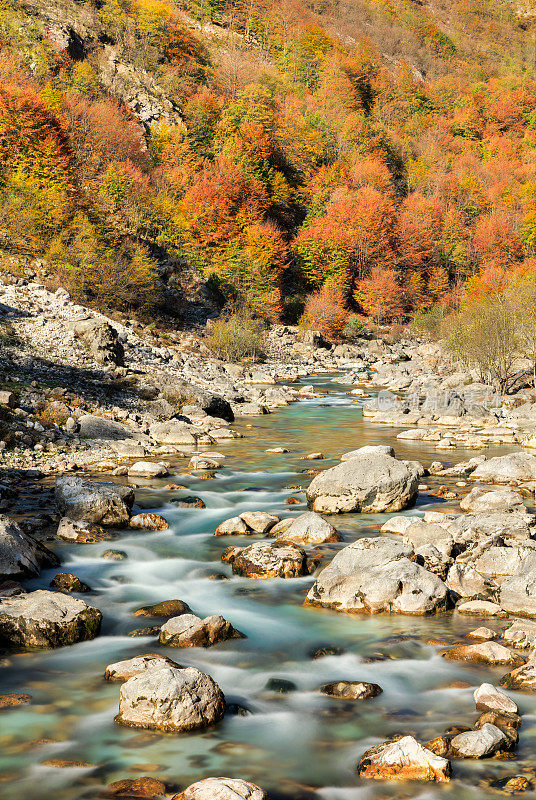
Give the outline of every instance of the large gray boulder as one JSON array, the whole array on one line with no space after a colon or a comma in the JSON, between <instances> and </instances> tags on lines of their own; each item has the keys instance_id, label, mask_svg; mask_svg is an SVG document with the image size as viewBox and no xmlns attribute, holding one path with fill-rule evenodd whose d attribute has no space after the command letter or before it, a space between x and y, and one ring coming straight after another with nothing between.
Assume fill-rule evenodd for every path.
<instances>
[{"instance_id":1,"label":"large gray boulder","mask_svg":"<svg viewBox=\"0 0 536 800\"><path fill-rule=\"evenodd\" d=\"M321 571L315 583L307 595L306 603L335 609L339 611L376 613L383 611L423 615L446 609L448 602L448 590L443 581L437 576L418 564L410 560L413 556L413 547L402 542L381 538L363 538L339 551L329 565Z\"/></svg>"},{"instance_id":2,"label":"large gray boulder","mask_svg":"<svg viewBox=\"0 0 536 800\"><path fill-rule=\"evenodd\" d=\"M219 778L213 778L211 777L192 784L173 798L173 800L269 800L268 796L261 788L254 784L241 779Z\"/></svg>"},{"instance_id":3,"label":"large gray boulder","mask_svg":"<svg viewBox=\"0 0 536 800\"><path fill-rule=\"evenodd\" d=\"M321 544L340 541L340 536L336 529L321 516L314 512L305 512L294 519L284 533L278 536L278 541L283 542L289 542L300 545L319 545Z\"/></svg>"},{"instance_id":4,"label":"large gray boulder","mask_svg":"<svg viewBox=\"0 0 536 800\"><path fill-rule=\"evenodd\" d=\"M501 749L505 750L510 749L508 738L505 733L496 726L490 723L485 723L480 729L461 733L451 739L450 745L455 754L463 758L481 758L492 755L496 752Z\"/></svg>"},{"instance_id":5,"label":"large gray boulder","mask_svg":"<svg viewBox=\"0 0 536 800\"><path fill-rule=\"evenodd\" d=\"M95 638L99 632L102 618L101 612L82 601L64 593L44 590L35 591L7 597L0 600L0 640L4 640L12 646L28 649L39 648L55 648Z\"/></svg>"},{"instance_id":6,"label":"large gray boulder","mask_svg":"<svg viewBox=\"0 0 536 800\"><path fill-rule=\"evenodd\" d=\"M122 724L133 727L171 732L182 732L207 727L221 720L225 711L225 698L217 683L209 676L192 667L184 669L166 666L161 668L148 670L127 680L121 687L120 694L119 713L115 719Z\"/></svg>"},{"instance_id":7,"label":"large gray boulder","mask_svg":"<svg viewBox=\"0 0 536 800\"><path fill-rule=\"evenodd\" d=\"M123 424L89 414L85 414L78 418L79 430L78 435L83 439L100 439L108 441L134 440L139 441L142 439L146 440L149 438L134 431L130 428Z\"/></svg>"},{"instance_id":8,"label":"large gray boulder","mask_svg":"<svg viewBox=\"0 0 536 800\"><path fill-rule=\"evenodd\" d=\"M72 520L97 523L104 526L121 526L128 522L130 515L130 510L134 501L134 493L131 487L110 482L93 482L77 476L69 475L57 479L55 487L55 494L56 502L62 514Z\"/></svg>"},{"instance_id":9,"label":"large gray boulder","mask_svg":"<svg viewBox=\"0 0 536 800\"><path fill-rule=\"evenodd\" d=\"M238 631L221 615L213 615L203 619L193 614L183 614L167 620L160 629L159 640L161 644L176 647L207 647L234 638L243 638L243 634Z\"/></svg>"},{"instance_id":10,"label":"large gray boulder","mask_svg":"<svg viewBox=\"0 0 536 800\"><path fill-rule=\"evenodd\" d=\"M148 670L159 669L166 666L179 667L179 665L162 655L151 653L149 654L144 654L128 659L113 663L107 666L104 675L105 680L123 682Z\"/></svg>"},{"instance_id":11,"label":"large gray boulder","mask_svg":"<svg viewBox=\"0 0 536 800\"><path fill-rule=\"evenodd\" d=\"M536 480L536 456L521 451L518 452L492 458L479 465L473 473L473 477L475 478L497 482L522 481L532 481Z\"/></svg>"},{"instance_id":12,"label":"large gray boulder","mask_svg":"<svg viewBox=\"0 0 536 800\"><path fill-rule=\"evenodd\" d=\"M117 332L107 321L95 318L84 319L73 323L73 328L75 335L82 339L88 347L96 362L103 365L109 365L124 366L124 350L123 346L119 340Z\"/></svg>"},{"instance_id":13,"label":"large gray boulder","mask_svg":"<svg viewBox=\"0 0 536 800\"><path fill-rule=\"evenodd\" d=\"M313 479L307 491L307 501L314 511L331 513L352 512L358 511L376 513L401 510L412 506L418 494L419 478L418 470L413 462L400 461L388 455L382 454L363 454L335 466L321 473Z\"/></svg>"},{"instance_id":14,"label":"large gray boulder","mask_svg":"<svg viewBox=\"0 0 536 800\"><path fill-rule=\"evenodd\" d=\"M56 556L49 550L23 531L19 524L5 515L0 514L0 582L8 579L17 580L38 575L42 566L56 566L59 562Z\"/></svg>"},{"instance_id":15,"label":"large gray boulder","mask_svg":"<svg viewBox=\"0 0 536 800\"><path fill-rule=\"evenodd\" d=\"M161 444L178 445L186 445L195 446L197 441L197 436L201 433L198 429L186 422L173 419L165 422L159 422L152 424L149 428L149 433L150 437Z\"/></svg>"}]
</instances>

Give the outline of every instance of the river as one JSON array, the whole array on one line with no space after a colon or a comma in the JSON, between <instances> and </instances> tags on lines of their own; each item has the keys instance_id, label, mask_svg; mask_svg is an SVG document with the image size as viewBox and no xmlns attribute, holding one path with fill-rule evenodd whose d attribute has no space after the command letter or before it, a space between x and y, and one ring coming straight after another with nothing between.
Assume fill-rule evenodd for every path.
<instances>
[{"instance_id":1,"label":"river","mask_svg":"<svg viewBox=\"0 0 536 800\"><path fill-rule=\"evenodd\" d=\"M328 393L325 398L303 401L238 426L248 436L225 445L226 461L211 481L187 474L183 459L169 477L143 485L136 493L138 504L165 515L171 528L161 533L124 533L108 543L55 546L65 571L72 571L95 590L83 598L102 610L103 632L97 639L59 650L6 656L0 669L2 692L29 692L33 703L0 713L0 797L4 800L90 800L110 781L150 775L183 787L211 774L245 778L259 784L275 798L300 799L308 788L324 800L360 800L380 798L489 798L489 790L478 786L483 779L534 773L536 734L533 697L513 693L524 719L519 748L511 761L456 761L454 781L442 786L368 783L356 778L355 765L365 748L397 733L413 733L422 743L441 734L451 724L472 725L475 718L472 690L484 680L496 682L505 671L445 662L429 638L457 643L481 621L448 614L428 619L390 615L352 616L302 606L311 578L259 581L235 577L219 558L226 545L251 543L251 537L212 537L218 523L245 510L266 510L281 516L294 516L305 511L304 495L296 488L309 482L304 470L336 464L341 453L366 444L394 444L398 457L451 464L473 456L475 451L437 451L432 444L395 440L397 429L371 423L362 417L360 402L326 377L309 380ZM176 736L124 728L114 723L120 686L102 679L106 664L146 652L162 652L180 663L209 672L220 684L229 703L245 708L250 713L229 712L221 724L205 732ZM219 612L248 637L203 649L161 648L153 637L130 638L127 632L152 622L131 614L137 607L172 598L184 599L201 616ZM318 693L320 684L340 679L379 682L384 692L375 699L350 704ZM343 534L344 542L321 548L327 555L361 536L374 535L388 515L349 515L329 519ZM187 493L202 497L207 509L179 509L169 501ZM446 504L424 492L410 515ZM41 763L52 758L80 760L95 766L58 768ZM272 677L295 683L295 690L282 694L265 688ZM340 648L340 653L312 660L311 653L324 644ZM105 561L100 554L109 547L128 553L124 561ZM310 451L323 451L328 459L320 462L298 460ZM28 584L33 588L46 588L57 569ZM292 449L289 454L267 454L265 449L281 445ZM166 483L186 484L186 491L165 490ZM300 505L285 505L290 494L299 498ZM504 628L505 622L485 621L491 628ZM496 448L491 455L507 452L509 448Z\"/></svg>"}]
</instances>

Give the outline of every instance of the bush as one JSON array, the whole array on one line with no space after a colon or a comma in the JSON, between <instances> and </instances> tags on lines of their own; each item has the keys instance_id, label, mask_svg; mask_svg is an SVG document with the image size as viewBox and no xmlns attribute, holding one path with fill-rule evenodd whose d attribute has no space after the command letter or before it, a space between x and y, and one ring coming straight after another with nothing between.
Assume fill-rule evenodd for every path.
<instances>
[{"instance_id":1,"label":"bush","mask_svg":"<svg viewBox=\"0 0 536 800\"><path fill-rule=\"evenodd\" d=\"M238 310L223 317L213 323L210 333L206 340L206 344L216 356L228 361L239 361L244 358L257 358L264 353L266 328L262 320L253 318L248 310Z\"/></svg>"},{"instance_id":2,"label":"bush","mask_svg":"<svg viewBox=\"0 0 536 800\"><path fill-rule=\"evenodd\" d=\"M353 340L369 336L371 331L359 316L356 314L349 317L347 322L343 330L343 335L346 339Z\"/></svg>"},{"instance_id":3,"label":"bush","mask_svg":"<svg viewBox=\"0 0 536 800\"><path fill-rule=\"evenodd\" d=\"M317 330L329 339L337 340L341 338L348 319L348 312L345 307L345 300L343 292L324 284L321 290L309 296L307 300L304 317L309 321L310 328Z\"/></svg>"},{"instance_id":4,"label":"bush","mask_svg":"<svg viewBox=\"0 0 536 800\"><path fill-rule=\"evenodd\" d=\"M417 335L434 341L441 338L443 325L446 317L446 308L442 305L435 305L427 309L423 309L417 310L414 314L410 324L411 330Z\"/></svg>"}]
</instances>

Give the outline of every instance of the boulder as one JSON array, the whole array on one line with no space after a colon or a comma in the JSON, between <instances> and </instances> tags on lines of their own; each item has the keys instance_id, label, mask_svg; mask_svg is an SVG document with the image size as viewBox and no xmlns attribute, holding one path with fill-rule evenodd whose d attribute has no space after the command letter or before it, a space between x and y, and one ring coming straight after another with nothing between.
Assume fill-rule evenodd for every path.
<instances>
[{"instance_id":1,"label":"boulder","mask_svg":"<svg viewBox=\"0 0 536 800\"><path fill-rule=\"evenodd\" d=\"M179 599L170 599L155 604L142 607L133 612L133 616L154 617L159 617L167 619L184 614L190 614L192 612L188 604Z\"/></svg>"},{"instance_id":2,"label":"boulder","mask_svg":"<svg viewBox=\"0 0 536 800\"><path fill-rule=\"evenodd\" d=\"M505 455L492 458L479 465L472 474L474 478L500 483L512 481L532 481L536 480L536 456L521 451Z\"/></svg>"},{"instance_id":3,"label":"boulder","mask_svg":"<svg viewBox=\"0 0 536 800\"><path fill-rule=\"evenodd\" d=\"M480 512L493 511L509 511L513 510L523 512L526 510L521 493L514 491L505 489L499 490L492 490L482 487L474 487L471 491L460 503L460 508L464 511Z\"/></svg>"},{"instance_id":4,"label":"boulder","mask_svg":"<svg viewBox=\"0 0 536 800\"><path fill-rule=\"evenodd\" d=\"M169 619L160 628L159 640L161 644L176 647L207 647L233 638L243 638L243 634L233 628L231 624L220 615L212 615L203 619L193 614L183 614Z\"/></svg>"},{"instance_id":5,"label":"boulder","mask_svg":"<svg viewBox=\"0 0 536 800\"><path fill-rule=\"evenodd\" d=\"M486 722L480 729L461 733L451 739L450 743L450 747L458 757L465 758L481 758L492 755L501 749L509 749L509 742L507 737L504 732L494 725Z\"/></svg>"},{"instance_id":6,"label":"boulder","mask_svg":"<svg viewBox=\"0 0 536 800\"><path fill-rule=\"evenodd\" d=\"M100 794L101 797L110 798L123 798L126 800L160 800L166 793L166 786L164 782L152 777L145 776L135 779L124 779L112 782Z\"/></svg>"},{"instance_id":7,"label":"boulder","mask_svg":"<svg viewBox=\"0 0 536 800\"><path fill-rule=\"evenodd\" d=\"M98 609L87 605L81 600L62 593L44 590L30 592L0 599L0 639L6 641L12 646L28 649L35 648L55 648L95 638L100 630L102 615Z\"/></svg>"},{"instance_id":8,"label":"boulder","mask_svg":"<svg viewBox=\"0 0 536 800\"><path fill-rule=\"evenodd\" d=\"M272 527L280 521L280 518L274 515L260 511L255 512L244 512L239 515L240 517L253 532L260 534L265 534L269 532Z\"/></svg>"},{"instance_id":9,"label":"boulder","mask_svg":"<svg viewBox=\"0 0 536 800\"><path fill-rule=\"evenodd\" d=\"M88 522L71 520L67 517L61 517L56 534L58 538L66 541L78 543L92 543L110 538L110 533L106 531L98 525Z\"/></svg>"},{"instance_id":10,"label":"boulder","mask_svg":"<svg viewBox=\"0 0 536 800\"><path fill-rule=\"evenodd\" d=\"M339 460L346 461L352 458L363 455L386 455L395 457L395 451L391 446L385 445L369 445L344 453Z\"/></svg>"},{"instance_id":11,"label":"boulder","mask_svg":"<svg viewBox=\"0 0 536 800\"><path fill-rule=\"evenodd\" d=\"M268 796L261 788L254 784L241 779L219 778L208 778L195 783L188 787L183 791L173 797L172 800L269 800Z\"/></svg>"},{"instance_id":12,"label":"boulder","mask_svg":"<svg viewBox=\"0 0 536 800\"><path fill-rule=\"evenodd\" d=\"M516 703L501 690L489 683L484 683L474 691L473 695L477 711L495 711L508 714L518 714L518 708Z\"/></svg>"},{"instance_id":13,"label":"boulder","mask_svg":"<svg viewBox=\"0 0 536 800\"><path fill-rule=\"evenodd\" d=\"M374 698L384 691L378 684L359 681L338 681L331 683L325 684L319 689L322 693L334 698L346 700L362 700Z\"/></svg>"},{"instance_id":14,"label":"boulder","mask_svg":"<svg viewBox=\"0 0 536 800\"><path fill-rule=\"evenodd\" d=\"M150 653L141 655L125 660L113 663L107 666L104 675L105 679L111 681L125 681L135 676L142 674L148 670L159 669L166 666L180 668L178 664L162 655Z\"/></svg>"},{"instance_id":15,"label":"boulder","mask_svg":"<svg viewBox=\"0 0 536 800\"><path fill-rule=\"evenodd\" d=\"M399 515L401 516L395 516L391 518L381 526L380 531L383 533L404 534L407 529L414 523L420 519L417 517L405 516Z\"/></svg>"},{"instance_id":16,"label":"boulder","mask_svg":"<svg viewBox=\"0 0 536 800\"><path fill-rule=\"evenodd\" d=\"M165 518L158 514L145 512L136 515L130 518L129 523L130 528L138 530L148 530L159 531L169 529L169 524Z\"/></svg>"},{"instance_id":17,"label":"boulder","mask_svg":"<svg viewBox=\"0 0 536 800\"><path fill-rule=\"evenodd\" d=\"M169 474L169 470L165 465L148 461L137 461L128 470L128 478L156 478L165 476Z\"/></svg>"},{"instance_id":18,"label":"boulder","mask_svg":"<svg viewBox=\"0 0 536 800\"><path fill-rule=\"evenodd\" d=\"M278 536L278 541L283 542L290 542L300 545L319 545L321 544L340 541L341 537L335 528L322 517L314 512L305 512L294 519L285 532Z\"/></svg>"},{"instance_id":19,"label":"boulder","mask_svg":"<svg viewBox=\"0 0 536 800\"><path fill-rule=\"evenodd\" d=\"M450 762L446 759L433 753L418 742L411 736L405 736L399 739L386 741L367 750L360 759L357 770L360 777L384 780L396 780L411 781L415 780L445 782L450 780L451 769Z\"/></svg>"},{"instance_id":20,"label":"boulder","mask_svg":"<svg viewBox=\"0 0 536 800\"><path fill-rule=\"evenodd\" d=\"M463 598L472 597L481 594L486 593L490 587L490 583L472 567L468 565L458 563L454 563L449 570L446 579L446 584L453 593Z\"/></svg>"},{"instance_id":21,"label":"boulder","mask_svg":"<svg viewBox=\"0 0 536 800\"><path fill-rule=\"evenodd\" d=\"M203 456L195 455L190 460L188 466L190 469L197 470L213 470L219 468L221 465L221 460L207 456Z\"/></svg>"},{"instance_id":22,"label":"boulder","mask_svg":"<svg viewBox=\"0 0 536 800\"><path fill-rule=\"evenodd\" d=\"M307 491L307 501L314 511L332 513L353 512L357 511L375 513L398 511L413 505L417 496L419 483L419 475L413 463L400 461L387 455L364 454L346 461L319 474L312 481Z\"/></svg>"},{"instance_id":23,"label":"boulder","mask_svg":"<svg viewBox=\"0 0 536 800\"><path fill-rule=\"evenodd\" d=\"M309 574L306 552L299 546L276 541L272 543L268 542L256 542L244 548L235 548L236 552L232 555L231 564L234 573L245 577L262 579L278 577L283 578L294 578Z\"/></svg>"},{"instance_id":24,"label":"boulder","mask_svg":"<svg viewBox=\"0 0 536 800\"><path fill-rule=\"evenodd\" d=\"M118 338L117 330L110 325L105 319L90 318L74 322L72 326L75 335L83 340L87 345L96 362L103 365L107 365L124 366L124 348Z\"/></svg>"},{"instance_id":25,"label":"boulder","mask_svg":"<svg viewBox=\"0 0 536 800\"><path fill-rule=\"evenodd\" d=\"M43 566L54 566L59 563L57 557L44 546L23 531L19 524L4 514L0 514L0 583L6 580L17 580L37 576Z\"/></svg>"},{"instance_id":26,"label":"boulder","mask_svg":"<svg viewBox=\"0 0 536 800\"><path fill-rule=\"evenodd\" d=\"M55 486L55 498L61 513L72 520L82 520L88 522L98 523L104 526L123 526L129 521L130 511L134 501L134 493L131 487L109 482L94 482L77 476L69 475L57 479Z\"/></svg>"},{"instance_id":27,"label":"boulder","mask_svg":"<svg viewBox=\"0 0 536 800\"><path fill-rule=\"evenodd\" d=\"M85 583L80 580L77 576L70 572L63 572L55 575L49 585L53 590L78 593L86 593L91 591L90 587Z\"/></svg>"},{"instance_id":28,"label":"boulder","mask_svg":"<svg viewBox=\"0 0 536 800\"><path fill-rule=\"evenodd\" d=\"M231 535L246 535L252 533L252 531L241 518L237 516L228 519L222 522L217 528L214 535L216 536Z\"/></svg>"},{"instance_id":29,"label":"boulder","mask_svg":"<svg viewBox=\"0 0 536 800\"><path fill-rule=\"evenodd\" d=\"M461 645L453 648L444 653L444 657L451 662L457 660L490 665L508 665L517 666L523 663L523 659L518 655L513 653L507 648L496 642L491 641L482 643L469 645Z\"/></svg>"},{"instance_id":30,"label":"boulder","mask_svg":"<svg viewBox=\"0 0 536 800\"><path fill-rule=\"evenodd\" d=\"M413 549L407 544L392 539L376 538L363 538L339 551L328 566L321 571L307 596L306 603L335 609L339 611L376 613L383 611L422 615L445 609L448 603L448 591L442 579L409 559L413 557Z\"/></svg>"},{"instance_id":31,"label":"boulder","mask_svg":"<svg viewBox=\"0 0 536 800\"><path fill-rule=\"evenodd\" d=\"M523 560L519 566L517 574L505 579L502 583L500 589L500 603L502 608L510 613L519 614L530 616L536 616L536 572L535 557L532 555Z\"/></svg>"},{"instance_id":32,"label":"boulder","mask_svg":"<svg viewBox=\"0 0 536 800\"><path fill-rule=\"evenodd\" d=\"M527 619L515 619L511 625L503 633L503 637L506 643L514 647L521 648L536 648L536 621Z\"/></svg>"},{"instance_id":33,"label":"boulder","mask_svg":"<svg viewBox=\"0 0 536 800\"><path fill-rule=\"evenodd\" d=\"M147 438L123 424L118 422L113 421L89 414L85 414L78 418L77 422L79 427L78 434L81 439L86 439L91 440L98 439L108 441L113 441L134 440L133 442L136 447L140 447L139 440L143 438Z\"/></svg>"},{"instance_id":34,"label":"boulder","mask_svg":"<svg viewBox=\"0 0 536 800\"><path fill-rule=\"evenodd\" d=\"M199 432L194 426L182 421L172 419L168 421L154 423L149 428L149 433L150 437L161 444L176 445L186 445L195 446Z\"/></svg>"},{"instance_id":35,"label":"boulder","mask_svg":"<svg viewBox=\"0 0 536 800\"><path fill-rule=\"evenodd\" d=\"M116 721L126 726L170 732L183 732L207 727L221 720L225 712L225 698L217 683L209 676L192 667L184 669L166 666L160 668L146 670L123 683L120 690L119 710Z\"/></svg>"},{"instance_id":36,"label":"boulder","mask_svg":"<svg viewBox=\"0 0 536 800\"><path fill-rule=\"evenodd\" d=\"M524 664L509 672L500 679L500 684L510 689L515 690L532 692L536 692L536 660L531 658Z\"/></svg>"}]
</instances>

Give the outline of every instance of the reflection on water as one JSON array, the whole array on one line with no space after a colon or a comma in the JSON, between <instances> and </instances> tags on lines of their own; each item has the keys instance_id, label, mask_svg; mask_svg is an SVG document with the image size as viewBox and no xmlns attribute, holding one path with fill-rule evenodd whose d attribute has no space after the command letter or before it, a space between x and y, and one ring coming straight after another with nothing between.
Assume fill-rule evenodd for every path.
<instances>
[{"instance_id":1,"label":"reflection on water","mask_svg":"<svg viewBox=\"0 0 536 800\"><path fill-rule=\"evenodd\" d=\"M3 691L29 692L33 704L0 714L0 796L6 800L76 800L96 797L103 785L121 778L152 774L181 787L208 775L227 775L254 780L277 797L300 798L305 788L318 789L322 800L431 797L482 798L490 795L478 782L530 770L536 742L534 702L530 695L516 695L524 720L518 752L510 762L456 762L456 781L441 787L370 785L357 779L354 765L365 748L394 733L412 733L425 742L452 724L470 724L474 721L472 688L484 680L497 680L503 672L445 662L427 641L431 638L454 642L476 626L475 620L445 615L430 619L391 616L361 617L302 607L303 599L313 579L254 581L235 577L219 558L225 545L251 542L245 538L213 538L213 530L222 520L246 510L264 509L282 516L298 515L306 507L300 489L310 482L305 470L335 463L342 452L367 444L393 443L397 430L363 421L359 404L333 383L323 384L320 378L315 381L330 393L329 397L302 402L265 417L254 418L245 438L224 446L228 457L211 481L180 474L186 462L178 462L176 474L137 491L140 504L165 515L171 527L162 533L126 533L110 544L60 545L64 569L73 571L95 591L86 598L104 612L103 634L96 640L56 651L6 656L0 671ZM207 732L174 737L115 726L119 689L101 678L108 663L159 647L153 637L131 638L127 633L151 621L131 615L138 607L170 598L182 598L199 614L221 613L248 637L204 650L160 649L170 657L209 672L220 684L230 702L246 707L250 714L228 714L222 724ZM316 691L322 683L341 679L373 681L382 685L384 693L372 701L352 704L327 698ZM324 549L333 552L358 537L376 532L385 515L346 515L332 520L343 534L344 542ZM430 462L439 456L431 443L394 441L398 456ZM185 494L196 494L206 502L205 510L176 508L170 501ZM282 695L266 689L267 682L275 676L293 682L295 690ZM60 769L42 764L52 758L82 761L91 766ZM336 645L343 652L312 661L311 652L326 644ZM114 562L100 558L109 545L127 553L127 560ZM416 511L439 505L438 499L422 494ZM300 456L321 449L328 461L301 461ZM475 454L454 451L439 458L450 463ZM46 588L55 571L48 571L31 585ZM266 454L264 449L282 445L292 450L286 454ZM165 490L165 484L177 480L186 490ZM290 493L301 501L300 506L284 504Z\"/></svg>"}]
</instances>

